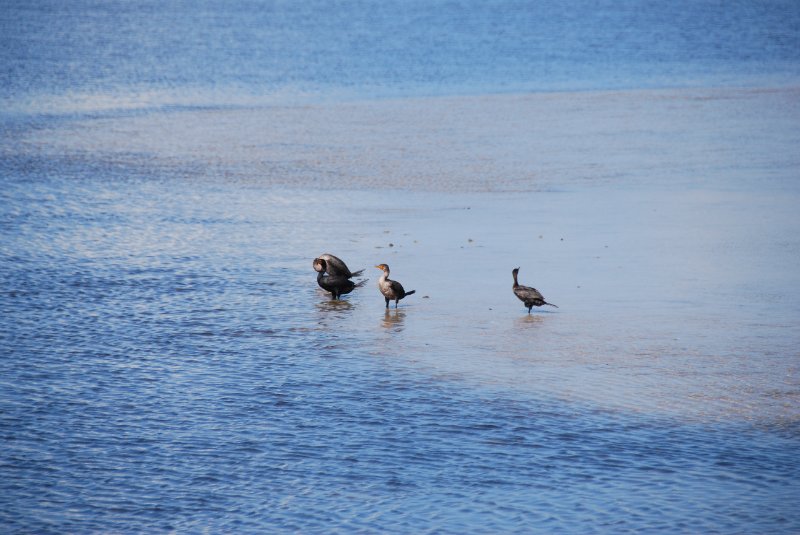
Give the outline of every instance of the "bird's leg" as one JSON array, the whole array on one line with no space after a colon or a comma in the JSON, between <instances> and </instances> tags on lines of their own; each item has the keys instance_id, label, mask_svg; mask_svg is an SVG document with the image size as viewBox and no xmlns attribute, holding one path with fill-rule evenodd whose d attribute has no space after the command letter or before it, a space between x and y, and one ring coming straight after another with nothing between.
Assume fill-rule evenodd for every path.
<instances>
[{"instance_id":1,"label":"bird's leg","mask_svg":"<svg viewBox=\"0 0 800 535\"><path fill-rule=\"evenodd\" d=\"M395 302L395 308L397 309L399 303L399 299L396 299Z\"/></svg>"},{"instance_id":2,"label":"bird's leg","mask_svg":"<svg viewBox=\"0 0 800 535\"><path fill-rule=\"evenodd\" d=\"M389 307L390 300L387 296L385 299L386 305L387 310Z\"/></svg>"}]
</instances>

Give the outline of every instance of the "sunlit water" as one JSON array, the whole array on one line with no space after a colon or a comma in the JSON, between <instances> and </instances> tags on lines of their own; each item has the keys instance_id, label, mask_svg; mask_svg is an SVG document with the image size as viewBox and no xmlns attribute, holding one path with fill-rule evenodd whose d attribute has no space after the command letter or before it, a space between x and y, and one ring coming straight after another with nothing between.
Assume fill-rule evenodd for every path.
<instances>
[{"instance_id":1,"label":"sunlit water","mask_svg":"<svg viewBox=\"0 0 800 535\"><path fill-rule=\"evenodd\" d=\"M79 0L73 2L6 0L0 13L0 102L7 111L62 113L125 109L176 108L320 99L392 96L715 85L794 84L799 75L800 11L795 0L776 0L766 3L737 0L726 2L683 0L642 4L635 0L611 0L452 2L358 0L344 3L310 0L298 3L208 0L166 3L150 0L140 2Z\"/></svg>"},{"instance_id":2,"label":"sunlit water","mask_svg":"<svg viewBox=\"0 0 800 535\"><path fill-rule=\"evenodd\" d=\"M668 288L657 268L650 279L629 264L648 247L626 252L623 234L593 245L568 225L563 242L548 218L582 200L556 193L509 197L449 197L442 206L411 194L415 208L391 212L385 197L375 194L282 192L267 188L142 177L114 180L72 176L8 182L4 201L2 404L4 525L11 530L329 530L529 530L550 532L650 530L789 531L797 527L796 301L783 302L777 282L764 281L749 304L727 303L728 284L696 294L680 287L709 275L698 271L668 297L653 296L641 285ZM309 260L330 245L330 233L353 269L388 262L413 294L388 312L372 281L341 302L332 302L316 287ZM510 292L512 258L522 263L522 282L533 281L561 308L527 314ZM552 203L529 229L501 234L506 223L524 220L501 212L537 201ZM518 251L516 241L531 230L542 231ZM663 247L675 245L665 222ZM766 243L769 255L781 244ZM794 210L778 202L777 211Z\"/></svg>"},{"instance_id":3,"label":"sunlit water","mask_svg":"<svg viewBox=\"0 0 800 535\"><path fill-rule=\"evenodd\" d=\"M3 47L0 223L0 524L3 532L585 532L800 532L800 426L800 234L798 169L797 8L793 4L701 3L643 10L622 3L501 5L466 9L455 4L401 8L370 3L255 6L237 1L228 12L212 2L192 5L10 3L1 13ZM310 261L323 251L339 255L371 280L337 303L317 287ZM527 312L511 292L511 269L520 266L520 282L535 286L559 307ZM388 311L375 285L379 262L415 294ZM556 88L590 92L523 94ZM667 85L692 89L640 90Z\"/></svg>"}]
</instances>

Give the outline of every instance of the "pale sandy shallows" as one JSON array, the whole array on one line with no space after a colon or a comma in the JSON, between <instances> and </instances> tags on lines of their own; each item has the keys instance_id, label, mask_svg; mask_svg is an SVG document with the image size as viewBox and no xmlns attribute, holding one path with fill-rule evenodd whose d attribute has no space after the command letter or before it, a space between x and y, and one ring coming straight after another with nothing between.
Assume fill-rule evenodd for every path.
<instances>
[{"instance_id":1,"label":"pale sandy shallows","mask_svg":"<svg viewBox=\"0 0 800 535\"><path fill-rule=\"evenodd\" d=\"M440 377L500 385L607 408L691 417L796 422L800 413L800 308L800 88L774 89L711 89L481 96L174 111L73 121L24 134L13 150L150 168L177 181L177 191L199 205L236 202L230 217L291 221L291 233L280 239L281 255L309 280L296 290L324 308L327 298L315 289L310 259L324 251L342 255L358 270L386 261L405 286L418 292L404 301L399 312L384 316L383 302L372 284L348 297L348 328L375 355L402 357ZM535 286L561 308L528 314L511 293L511 269L520 265L522 283ZM322 326L337 317L318 310ZM214 191L213 200L197 192Z\"/></svg>"},{"instance_id":2,"label":"pale sandy shallows","mask_svg":"<svg viewBox=\"0 0 800 535\"><path fill-rule=\"evenodd\" d=\"M797 176L800 111L800 88L774 89L712 89L476 96L376 101L180 111L82 121L34 133L27 138L31 150L72 154L135 164L189 165L192 173L231 177L265 184L332 189L391 188L443 191L526 191L599 184L684 186L735 185L743 181L792 180Z\"/></svg>"}]
</instances>

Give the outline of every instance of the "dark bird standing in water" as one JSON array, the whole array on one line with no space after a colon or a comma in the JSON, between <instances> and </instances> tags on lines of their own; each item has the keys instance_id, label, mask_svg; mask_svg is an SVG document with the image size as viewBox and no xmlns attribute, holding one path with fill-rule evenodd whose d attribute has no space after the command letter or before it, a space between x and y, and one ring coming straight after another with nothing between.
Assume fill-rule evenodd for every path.
<instances>
[{"instance_id":1,"label":"dark bird standing in water","mask_svg":"<svg viewBox=\"0 0 800 535\"><path fill-rule=\"evenodd\" d=\"M316 258L313 263L314 268L317 272L321 272L321 267L320 260L324 260L327 265L327 273L331 276L342 276L346 278L351 278L360 276L364 270L362 269L355 272L351 272L345 263L336 256L325 253Z\"/></svg>"},{"instance_id":2,"label":"dark bird standing in water","mask_svg":"<svg viewBox=\"0 0 800 535\"><path fill-rule=\"evenodd\" d=\"M395 308L397 308L399 300L403 299L404 297L415 293L415 289L408 292L407 293L399 282L389 279L390 270L388 264L380 264L374 267L383 271L383 274L378 281L378 286L386 301L386 308L389 308L389 304L391 300L395 300Z\"/></svg>"},{"instance_id":3,"label":"dark bird standing in water","mask_svg":"<svg viewBox=\"0 0 800 535\"><path fill-rule=\"evenodd\" d=\"M519 284L517 278L519 270L519 267L512 270L513 280L514 278L513 291L517 298L521 300L530 314L533 306L539 307L543 305L548 305L557 308L557 305L546 302L544 298L540 292L534 288L525 286Z\"/></svg>"},{"instance_id":4,"label":"dark bird standing in water","mask_svg":"<svg viewBox=\"0 0 800 535\"><path fill-rule=\"evenodd\" d=\"M339 299L341 295L348 294L358 287L362 287L368 280L365 280L355 283L348 278L342 275L325 275L328 269L328 265L327 261L321 258L317 258L314 262L314 266L318 273L317 279L318 285L326 291L330 292L333 299Z\"/></svg>"}]
</instances>

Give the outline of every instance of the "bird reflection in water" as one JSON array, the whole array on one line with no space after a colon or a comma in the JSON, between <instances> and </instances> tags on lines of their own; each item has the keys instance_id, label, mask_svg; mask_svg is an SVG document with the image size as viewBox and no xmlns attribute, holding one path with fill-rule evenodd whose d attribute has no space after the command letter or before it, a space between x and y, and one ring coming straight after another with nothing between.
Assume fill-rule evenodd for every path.
<instances>
[{"instance_id":1,"label":"bird reflection in water","mask_svg":"<svg viewBox=\"0 0 800 535\"><path fill-rule=\"evenodd\" d=\"M517 328L534 327L538 326L543 324L545 320L545 316L541 315L525 315L515 318L514 322Z\"/></svg>"},{"instance_id":2,"label":"bird reflection in water","mask_svg":"<svg viewBox=\"0 0 800 535\"><path fill-rule=\"evenodd\" d=\"M382 326L386 329L399 332L403 329L404 319L406 314L405 311L397 309L385 309L385 310L382 322Z\"/></svg>"},{"instance_id":3,"label":"bird reflection in water","mask_svg":"<svg viewBox=\"0 0 800 535\"><path fill-rule=\"evenodd\" d=\"M348 301L342 300L328 300L324 301L316 302L316 308L318 315L318 324L327 327L330 321L333 320L337 322L340 320L350 317L354 308L353 304Z\"/></svg>"}]
</instances>

